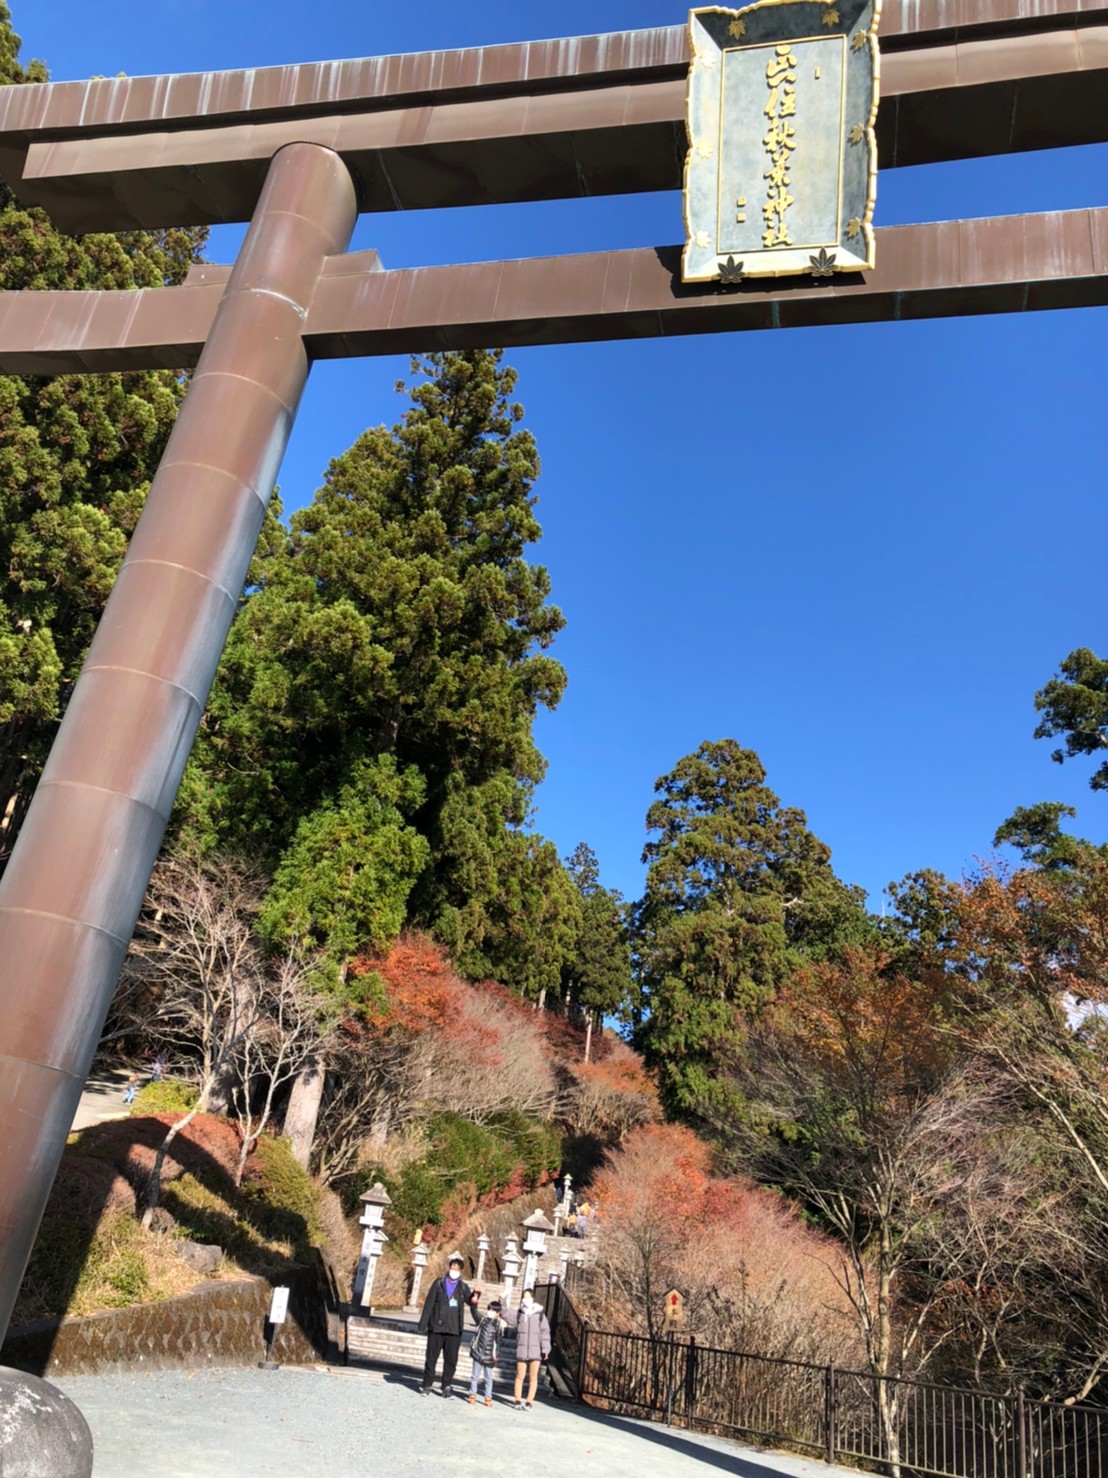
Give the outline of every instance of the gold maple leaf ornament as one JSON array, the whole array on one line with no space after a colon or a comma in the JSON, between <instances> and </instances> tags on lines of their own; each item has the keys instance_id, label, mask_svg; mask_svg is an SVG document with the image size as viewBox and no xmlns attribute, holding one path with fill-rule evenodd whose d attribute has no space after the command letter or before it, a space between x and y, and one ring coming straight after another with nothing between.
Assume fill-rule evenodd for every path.
<instances>
[{"instance_id":1,"label":"gold maple leaf ornament","mask_svg":"<svg viewBox=\"0 0 1108 1478\"><path fill-rule=\"evenodd\" d=\"M735 262L733 255L729 255L725 262L720 263L719 270L719 281L725 285L736 285L742 282L745 274L743 261Z\"/></svg>"},{"instance_id":2,"label":"gold maple leaf ornament","mask_svg":"<svg viewBox=\"0 0 1108 1478\"><path fill-rule=\"evenodd\" d=\"M738 40L745 36L747 27L745 21L740 18L735 18L730 23L728 27L729 34L733 39Z\"/></svg>"},{"instance_id":3,"label":"gold maple leaf ornament","mask_svg":"<svg viewBox=\"0 0 1108 1478\"><path fill-rule=\"evenodd\" d=\"M835 253L828 253L825 248L821 248L818 255L809 256L811 275L816 278L829 278L833 276L836 257Z\"/></svg>"},{"instance_id":4,"label":"gold maple leaf ornament","mask_svg":"<svg viewBox=\"0 0 1108 1478\"><path fill-rule=\"evenodd\" d=\"M866 45L867 39L867 33L863 31L859 31L853 37L851 43L851 49L856 52L860 51Z\"/></svg>"},{"instance_id":5,"label":"gold maple leaf ornament","mask_svg":"<svg viewBox=\"0 0 1108 1478\"><path fill-rule=\"evenodd\" d=\"M859 123L855 123L851 128L848 136L851 144L856 145L862 142L865 137L865 129L863 124Z\"/></svg>"},{"instance_id":6,"label":"gold maple leaf ornament","mask_svg":"<svg viewBox=\"0 0 1108 1478\"><path fill-rule=\"evenodd\" d=\"M821 17L821 21L824 26L831 27L839 25L840 21L840 15L838 9L832 6L824 10Z\"/></svg>"},{"instance_id":7,"label":"gold maple leaf ornament","mask_svg":"<svg viewBox=\"0 0 1108 1478\"><path fill-rule=\"evenodd\" d=\"M855 238L860 234L862 223L858 217L853 217L849 222L846 229L846 233L849 238Z\"/></svg>"}]
</instances>

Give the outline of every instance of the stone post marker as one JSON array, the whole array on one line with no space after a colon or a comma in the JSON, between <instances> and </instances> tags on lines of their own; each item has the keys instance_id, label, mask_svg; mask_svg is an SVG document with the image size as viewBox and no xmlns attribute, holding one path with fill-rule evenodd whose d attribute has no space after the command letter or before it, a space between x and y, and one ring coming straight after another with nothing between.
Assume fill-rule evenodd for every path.
<instances>
[{"instance_id":1,"label":"stone post marker","mask_svg":"<svg viewBox=\"0 0 1108 1478\"><path fill-rule=\"evenodd\" d=\"M419 1312L419 1297L423 1273L427 1265L429 1256L427 1248L421 1241L412 1246L412 1277L409 1301L406 1307L406 1312Z\"/></svg>"},{"instance_id":2,"label":"stone post marker","mask_svg":"<svg viewBox=\"0 0 1108 1478\"><path fill-rule=\"evenodd\" d=\"M389 1240L383 1230L384 1209L393 1203L382 1185L379 1181L362 1196L364 1211L358 1222L364 1227L362 1248L354 1285L354 1302L364 1307L369 1306L377 1263L383 1251L384 1244Z\"/></svg>"},{"instance_id":3,"label":"stone post marker","mask_svg":"<svg viewBox=\"0 0 1108 1478\"><path fill-rule=\"evenodd\" d=\"M490 1248L490 1240L487 1234L483 1234L478 1237L477 1245L478 1249L478 1260L475 1278L477 1282L482 1282L487 1254Z\"/></svg>"},{"instance_id":4,"label":"stone post marker","mask_svg":"<svg viewBox=\"0 0 1108 1478\"><path fill-rule=\"evenodd\" d=\"M563 1187L561 1199L557 1202L554 1211L555 1224L554 1229L555 1235L561 1235L561 1223L568 1215L571 1208L572 1198L572 1176L567 1172L563 1177Z\"/></svg>"},{"instance_id":5,"label":"stone post marker","mask_svg":"<svg viewBox=\"0 0 1108 1478\"><path fill-rule=\"evenodd\" d=\"M513 1235L506 1237L506 1246L503 1270L503 1293L502 1297L503 1313L511 1307L513 1290L521 1269L521 1261L518 1250L518 1239Z\"/></svg>"}]
</instances>

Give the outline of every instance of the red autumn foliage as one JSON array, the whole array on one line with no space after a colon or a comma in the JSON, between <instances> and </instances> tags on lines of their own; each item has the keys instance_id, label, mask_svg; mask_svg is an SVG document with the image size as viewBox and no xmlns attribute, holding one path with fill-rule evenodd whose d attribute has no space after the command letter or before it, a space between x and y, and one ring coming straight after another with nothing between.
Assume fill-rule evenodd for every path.
<instances>
[{"instance_id":1,"label":"red autumn foliage","mask_svg":"<svg viewBox=\"0 0 1108 1478\"><path fill-rule=\"evenodd\" d=\"M831 1242L805 1226L793 1205L743 1179L714 1175L710 1149L687 1128L653 1123L634 1130L594 1181L594 1202L603 1228L602 1249L610 1300L607 1315L629 1327L658 1332L664 1294L673 1286L684 1292L690 1332L707 1341L803 1359L828 1358L831 1352L841 1356L848 1329L846 1301L834 1275L835 1249Z\"/></svg>"},{"instance_id":2,"label":"red autumn foliage","mask_svg":"<svg viewBox=\"0 0 1108 1478\"><path fill-rule=\"evenodd\" d=\"M135 1191L110 1163L85 1155L68 1152L62 1156L47 1205L45 1219L63 1216L86 1228L95 1228L104 1214L127 1212L133 1216L135 1209Z\"/></svg>"},{"instance_id":3,"label":"red autumn foliage","mask_svg":"<svg viewBox=\"0 0 1108 1478\"><path fill-rule=\"evenodd\" d=\"M553 1055L574 1068L584 1062L587 1033L585 1025L580 1021L549 1011L539 1012L539 1019ZM592 1062L602 1062L611 1052L618 1039L611 1034L597 1031L592 1035L590 1054Z\"/></svg>"},{"instance_id":4,"label":"red autumn foliage","mask_svg":"<svg viewBox=\"0 0 1108 1478\"><path fill-rule=\"evenodd\" d=\"M157 1151L164 1139L166 1129L184 1116L180 1114L167 1113L157 1115L134 1117L90 1127L80 1137L81 1154L107 1163L140 1194L146 1189ZM161 1171L162 1181L169 1181L189 1172L202 1180L211 1181L213 1174L233 1180L240 1150L239 1138L232 1124L226 1119L200 1114L175 1139Z\"/></svg>"},{"instance_id":5,"label":"red autumn foliage","mask_svg":"<svg viewBox=\"0 0 1108 1478\"><path fill-rule=\"evenodd\" d=\"M354 975L377 974L385 985L384 999L371 1005L365 1014L369 1026L380 1033L397 1027L416 1035L432 1029L446 1027L457 1004L462 983L455 974L444 952L424 935L404 933L383 958L360 957L350 971Z\"/></svg>"},{"instance_id":6,"label":"red autumn foliage","mask_svg":"<svg viewBox=\"0 0 1108 1478\"><path fill-rule=\"evenodd\" d=\"M606 1034L599 1038L606 1046L605 1056L599 1061L575 1063L572 1069L576 1085L568 1111L575 1133L593 1135L611 1142L621 1142L633 1129L661 1118L661 1108L656 1084L638 1054L616 1038Z\"/></svg>"},{"instance_id":7,"label":"red autumn foliage","mask_svg":"<svg viewBox=\"0 0 1108 1478\"><path fill-rule=\"evenodd\" d=\"M375 972L384 986L383 998L367 1011L368 1031L381 1042L402 1040L410 1047L410 1060L404 1063L403 1074L409 1082L416 1078L425 1086L421 1109L445 1109L479 1121L504 1108L515 1107L525 1113L544 1114L552 1104L555 1088L548 1046L535 1011L493 981L471 986L456 975L442 949L424 935L404 934L384 958L358 960L357 973Z\"/></svg>"}]
</instances>

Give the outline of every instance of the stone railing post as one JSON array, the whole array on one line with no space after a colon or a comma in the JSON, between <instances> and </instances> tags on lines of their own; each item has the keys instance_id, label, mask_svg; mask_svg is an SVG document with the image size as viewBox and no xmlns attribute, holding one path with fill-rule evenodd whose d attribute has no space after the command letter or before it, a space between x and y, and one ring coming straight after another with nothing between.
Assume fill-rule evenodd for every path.
<instances>
[{"instance_id":1,"label":"stone railing post","mask_svg":"<svg viewBox=\"0 0 1108 1478\"><path fill-rule=\"evenodd\" d=\"M521 1261L518 1251L518 1242L516 1236L507 1236L503 1270L503 1277L502 1312L507 1312L511 1306L514 1288L521 1269Z\"/></svg>"}]
</instances>

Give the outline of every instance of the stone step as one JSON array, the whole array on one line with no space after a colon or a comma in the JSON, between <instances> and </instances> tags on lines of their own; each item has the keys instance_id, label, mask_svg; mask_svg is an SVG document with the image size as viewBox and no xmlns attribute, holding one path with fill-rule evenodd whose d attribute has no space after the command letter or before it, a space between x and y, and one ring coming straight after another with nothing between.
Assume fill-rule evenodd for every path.
<instances>
[{"instance_id":1,"label":"stone step","mask_svg":"<svg viewBox=\"0 0 1108 1478\"><path fill-rule=\"evenodd\" d=\"M417 1373L423 1370L427 1344L422 1337L402 1344L384 1339L375 1332L367 1337L362 1333L354 1332L347 1337L346 1362L350 1366L374 1366L389 1370L410 1370ZM493 1373L493 1386L500 1391L511 1388L516 1377L516 1361L501 1348L501 1360ZM472 1367L466 1351L462 1351L454 1379L467 1385ZM548 1389L547 1373L543 1368L539 1374L539 1384L543 1390Z\"/></svg>"},{"instance_id":2,"label":"stone step","mask_svg":"<svg viewBox=\"0 0 1108 1478\"><path fill-rule=\"evenodd\" d=\"M426 1353L426 1338L417 1334L407 1334L359 1319L349 1319L347 1326L347 1363L422 1372ZM494 1373L494 1386L500 1389L510 1388L514 1380L515 1369L514 1352L504 1347L511 1342L503 1341L501 1348L502 1357ZM455 1380L468 1384L471 1368L467 1341L460 1358ZM545 1369L540 1372L540 1383L543 1389L548 1388Z\"/></svg>"}]
</instances>

